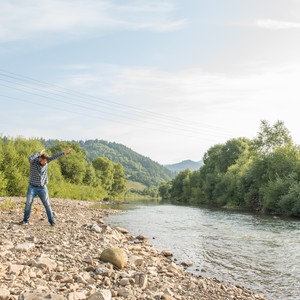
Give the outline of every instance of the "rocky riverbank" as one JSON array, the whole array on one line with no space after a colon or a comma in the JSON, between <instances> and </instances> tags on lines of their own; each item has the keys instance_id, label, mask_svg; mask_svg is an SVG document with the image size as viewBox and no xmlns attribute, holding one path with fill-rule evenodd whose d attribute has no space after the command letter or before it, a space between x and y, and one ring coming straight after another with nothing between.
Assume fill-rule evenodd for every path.
<instances>
[{"instance_id":1,"label":"rocky riverbank","mask_svg":"<svg viewBox=\"0 0 300 300\"><path fill-rule=\"evenodd\" d=\"M132 236L126 229L110 227L102 221L104 217L117 211L105 209L101 210L91 208L96 202L86 201L77 201L62 199L52 199L52 206L55 213L56 224L53 228L48 224L43 207L39 200L35 202L31 218L31 224L21 226L16 223L22 219L25 198L0 198L0 300L38 300L43 299L68 300L151 299L179 300L216 299L265 299L263 295L258 295L240 286L235 286L212 279L196 277L185 271L181 265L175 264L169 252L159 251L147 242L147 238L143 236ZM105 253L115 251L112 259L108 258Z\"/></svg>"}]
</instances>

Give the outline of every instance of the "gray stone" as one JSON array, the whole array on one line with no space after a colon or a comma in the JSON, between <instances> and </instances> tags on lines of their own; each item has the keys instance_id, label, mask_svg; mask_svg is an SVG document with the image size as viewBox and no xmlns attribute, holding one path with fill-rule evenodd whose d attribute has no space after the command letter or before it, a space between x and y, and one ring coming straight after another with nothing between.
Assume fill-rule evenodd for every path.
<instances>
[{"instance_id":1,"label":"gray stone","mask_svg":"<svg viewBox=\"0 0 300 300\"><path fill-rule=\"evenodd\" d=\"M110 277L111 276L113 272L113 268L104 268L100 267L96 269L95 273L102 276L106 276Z\"/></svg>"},{"instance_id":2,"label":"gray stone","mask_svg":"<svg viewBox=\"0 0 300 300\"><path fill-rule=\"evenodd\" d=\"M45 298L48 294L48 293L31 292L27 292L25 293L20 295L18 299L19 300L44 300Z\"/></svg>"},{"instance_id":3,"label":"gray stone","mask_svg":"<svg viewBox=\"0 0 300 300\"><path fill-rule=\"evenodd\" d=\"M43 256L39 257L36 263L36 267L41 268L46 268L51 271L52 270L56 268L57 267L57 263L53 260L46 256L41 255Z\"/></svg>"},{"instance_id":4,"label":"gray stone","mask_svg":"<svg viewBox=\"0 0 300 300\"><path fill-rule=\"evenodd\" d=\"M86 256L81 260L84 262L88 263L89 264L93 264L93 260L91 256Z\"/></svg>"},{"instance_id":5,"label":"gray stone","mask_svg":"<svg viewBox=\"0 0 300 300\"><path fill-rule=\"evenodd\" d=\"M118 290L118 296L123 297L125 298L130 296L131 294L132 296L132 291L128 289L124 288L122 288Z\"/></svg>"},{"instance_id":6,"label":"gray stone","mask_svg":"<svg viewBox=\"0 0 300 300\"><path fill-rule=\"evenodd\" d=\"M133 256L130 257L129 261L136 266L143 266L144 264L144 259L141 257L133 255Z\"/></svg>"},{"instance_id":7,"label":"gray stone","mask_svg":"<svg viewBox=\"0 0 300 300\"><path fill-rule=\"evenodd\" d=\"M161 254L166 257L173 256L173 253L170 251L162 251Z\"/></svg>"},{"instance_id":8,"label":"gray stone","mask_svg":"<svg viewBox=\"0 0 300 300\"><path fill-rule=\"evenodd\" d=\"M146 287L148 283L148 278L147 274L139 273L138 273L134 276L135 280L135 283L139 285L142 289L146 288Z\"/></svg>"},{"instance_id":9,"label":"gray stone","mask_svg":"<svg viewBox=\"0 0 300 300\"><path fill-rule=\"evenodd\" d=\"M24 243L22 244L18 244L15 249L17 250L15 251L26 252L34 248L35 246L35 244L33 243Z\"/></svg>"},{"instance_id":10,"label":"gray stone","mask_svg":"<svg viewBox=\"0 0 300 300\"><path fill-rule=\"evenodd\" d=\"M128 234L128 230L124 228L120 227L115 227L115 229L124 234Z\"/></svg>"},{"instance_id":11,"label":"gray stone","mask_svg":"<svg viewBox=\"0 0 300 300\"><path fill-rule=\"evenodd\" d=\"M91 230L97 232L98 233L102 233L102 231L103 231L101 227L95 223L94 223L91 228Z\"/></svg>"},{"instance_id":12,"label":"gray stone","mask_svg":"<svg viewBox=\"0 0 300 300\"><path fill-rule=\"evenodd\" d=\"M120 283L121 286L125 286L130 284L129 278L122 278L119 283Z\"/></svg>"}]
</instances>

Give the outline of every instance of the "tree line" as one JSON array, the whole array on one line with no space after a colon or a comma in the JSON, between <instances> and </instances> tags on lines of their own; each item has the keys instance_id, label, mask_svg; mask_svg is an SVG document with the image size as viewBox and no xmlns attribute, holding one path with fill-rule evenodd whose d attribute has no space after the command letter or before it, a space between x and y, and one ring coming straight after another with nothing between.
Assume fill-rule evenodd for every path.
<instances>
[{"instance_id":1,"label":"tree line","mask_svg":"<svg viewBox=\"0 0 300 300\"><path fill-rule=\"evenodd\" d=\"M205 154L203 158L204 165L198 171L183 170L174 179L164 183L159 188L160 194L163 199L170 199L184 203L208 205L214 207L237 207L272 214L300 217L300 147L294 143L289 132L282 121L277 121L272 127L267 120L262 120L257 136L253 139L241 138L230 139L225 143L212 146Z\"/></svg>"},{"instance_id":2,"label":"tree line","mask_svg":"<svg viewBox=\"0 0 300 300\"><path fill-rule=\"evenodd\" d=\"M105 198L123 200L126 189L126 183L123 166L119 163L115 163L105 157L95 157L92 161L88 161L87 156L87 151L81 147L79 143L74 142L56 141L46 151L48 155L58 152L62 152L69 147L73 147L73 151L67 156L62 159L55 160L50 163L48 172L49 176L49 182L48 186L51 197L55 197L77 199L96 199L100 200ZM0 137L0 196L24 196L28 187L29 173L29 164L28 157L32 154L42 150L45 146L40 139L9 138L5 137Z\"/></svg>"}]
</instances>

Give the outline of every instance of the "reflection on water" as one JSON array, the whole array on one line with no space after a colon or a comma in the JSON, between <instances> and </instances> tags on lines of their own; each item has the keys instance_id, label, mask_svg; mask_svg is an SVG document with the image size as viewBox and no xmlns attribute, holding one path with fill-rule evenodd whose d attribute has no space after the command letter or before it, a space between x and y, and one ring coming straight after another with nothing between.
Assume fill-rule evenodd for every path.
<instances>
[{"instance_id":1,"label":"reflection on water","mask_svg":"<svg viewBox=\"0 0 300 300\"><path fill-rule=\"evenodd\" d=\"M204 276L213 277L235 284L240 284L269 296L272 299L300 299L300 222L296 220L276 218L245 213L221 210L212 210L195 207L179 206L169 204L155 205L147 204L125 207L130 209L122 214L109 217L107 221L113 224L125 227L133 234L143 234L148 236L151 243L161 250L171 250L179 261L188 261L194 264L188 269L195 273L199 273Z\"/></svg>"}]
</instances>

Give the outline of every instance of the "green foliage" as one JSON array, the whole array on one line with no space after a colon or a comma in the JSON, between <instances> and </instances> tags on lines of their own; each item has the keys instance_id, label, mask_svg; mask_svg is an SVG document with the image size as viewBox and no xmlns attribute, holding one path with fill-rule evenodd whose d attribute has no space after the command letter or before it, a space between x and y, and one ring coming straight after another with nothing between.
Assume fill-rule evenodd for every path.
<instances>
[{"instance_id":1,"label":"green foliage","mask_svg":"<svg viewBox=\"0 0 300 300\"><path fill-rule=\"evenodd\" d=\"M179 201L187 202L189 198L189 177L192 172L193 171L188 170L184 170L178 173L178 174L172 182L172 186L170 190L170 194L172 198L173 199Z\"/></svg>"},{"instance_id":2,"label":"green foliage","mask_svg":"<svg viewBox=\"0 0 300 300\"><path fill-rule=\"evenodd\" d=\"M92 164L96 171L96 175L100 180L103 187L109 192L111 191L113 183L114 183L114 165L108 158L104 157L98 157L92 161Z\"/></svg>"},{"instance_id":3,"label":"green foliage","mask_svg":"<svg viewBox=\"0 0 300 300\"><path fill-rule=\"evenodd\" d=\"M229 140L224 144L219 144L212 147L206 152L203 158L204 164L199 171L190 172L186 171L179 173L173 180L160 186L160 193L163 198L169 198L183 202L205 204L215 206L236 206L273 214L281 214L300 217L300 148L293 143L289 133L282 122L278 121L272 126L266 121L262 121L257 137L252 140L241 138Z\"/></svg>"},{"instance_id":4,"label":"green foliage","mask_svg":"<svg viewBox=\"0 0 300 300\"><path fill-rule=\"evenodd\" d=\"M253 144L254 148L259 152L265 154L275 151L277 147L278 148L287 146L291 146L293 144L292 139L289 132L282 121L278 121L272 126L265 120L261 121L260 130Z\"/></svg>"},{"instance_id":5,"label":"green foliage","mask_svg":"<svg viewBox=\"0 0 300 300\"><path fill-rule=\"evenodd\" d=\"M102 181L97 176L97 171L87 159L87 153L78 143L72 142L65 142L55 141L47 149L47 154L51 155L55 153L65 151L68 147L72 147L73 151L68 155L60 158L51 162L48 169L49 181L49 192L52 197L57 197L77 199L102 199L111 195L120 199L124 199L125 187L125 178L122 166L118 166L107 159L107 170L104 165L101 171L105 174L109 174L113 170L112 175L112 179L107 189L107 182L102 177ZM27 190L29 175L29 164L28 157L32 154L37 152L45 148L41 140L33 139L24 139L20 138L14 139L5 138L0 137L0 196L24 196Z\"/></svg>"},{"instance_id":6,"label":"green foliage","mask_svg":"<svg viewBox=\"0 0 300 300\"><path fill-rule=\"evenodd\" d=\"M114 164L113 182L111 191L111 195L114 199L121 196L125 196L124 195L126 188L126 184L124 170L123 166L120 164Z\"/></svg>"},{"instance_id":7,"label":"green foliage","mask_svg":"<svg viewBox=\"0 0 300 300\"><path fill-rule=\"evenodd\" d=\"M170 180L175 174L171 171L150 159L135 152L129 148L123 145L116 143L107 142L102 140L89 140L87 141L80 141L79 143L88 153L88 157L89 161L93 161L96 158L101 157L105 157L114 162L122 165L124 169L126 179L139 182L149 187L152 186L157 186L164 181Z\"/></svg>"},{"instance_id":8,"label":"green foliage","mask_svg":"<svg viewBox=\"0 0 300 300\"><path fill-rule=\"evenodd\" d=\"M159 189L159 193L162 198L163 199L167 199L171 198L171 194L170 192L172 187L172 183L170 180L169 182L165 182L160 185Z\"/></svg>"}]
</instances>

